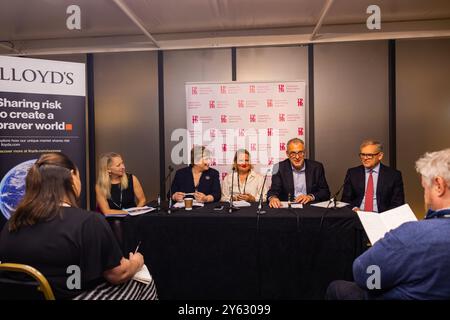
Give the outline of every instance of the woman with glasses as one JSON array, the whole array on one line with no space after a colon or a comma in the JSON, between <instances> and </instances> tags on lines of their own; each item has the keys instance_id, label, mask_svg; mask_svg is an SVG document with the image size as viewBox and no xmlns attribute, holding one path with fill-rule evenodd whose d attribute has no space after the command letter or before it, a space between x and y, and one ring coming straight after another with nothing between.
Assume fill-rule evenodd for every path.
<instances>
[{"instance_id":1,"label":"woman with glasses","mask_svg":"<svg viewBox=\"0 0 450 320\"><path fill-rule=\"evenodd\" d=\"M240 149L235 154L232 167L233 171L232 173L227 175L223 181L222 186L222 196L221 201L230 201L231 195L231 185L233 180L233 200L243 200L249 202L259 201L261 194L261 190L263 186L264 178L262 175L254 171L250 158L250 153L245 149ZM262 193L263 201L266 201L266 196L268 188L266 183Z\"/></svg>"},{"instance_id":2,"label":"woman with glasses","mask_svg":"<svg viewBox=\"0 0 450 320\"><path fill-rule=\"evenodd\" d=\"M182 201L187 194L192 195L197 202L216 202L220 200L221 194L219 174L217 170L210 168L210 164L211 152L203 146L194 146L191 151L191 164L187 167L177 170L170 191L173 195L170 195L174 201Z\"/></svg>"}]
</instances>

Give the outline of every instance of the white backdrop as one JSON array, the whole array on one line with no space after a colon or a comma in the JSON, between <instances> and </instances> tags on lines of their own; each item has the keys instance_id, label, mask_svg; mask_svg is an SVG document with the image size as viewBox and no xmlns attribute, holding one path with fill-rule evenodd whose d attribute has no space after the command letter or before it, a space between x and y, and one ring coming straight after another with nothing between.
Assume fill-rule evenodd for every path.
<instances>
[{"instance_id":1,"label":"white backdrop","mask_svg":"<svg viewBox=\"0 0 450 320\"><path fill-rule=\"evenodd\" d=\"M289 139L296 137L305 140L305 105L305 81L279 81L277 82L234 82L208 83L202 82L196 83L190 82L185 84L186 94L187 122L188 138L187 144L189 149L194 145L205 145L213 152L212 166L220 171L222 180L230 170L235 151L243 147L249 151L256 171L263 174L275 163L286 158L286 144Z\"/></svg>"}]
</instances>

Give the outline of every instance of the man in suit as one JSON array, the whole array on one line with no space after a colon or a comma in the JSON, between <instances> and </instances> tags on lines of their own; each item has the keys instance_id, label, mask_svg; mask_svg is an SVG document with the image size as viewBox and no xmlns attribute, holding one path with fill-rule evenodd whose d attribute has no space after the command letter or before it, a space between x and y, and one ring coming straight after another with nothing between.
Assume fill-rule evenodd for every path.
<instances>
[{"instance_id":1,"label":"man in suit","mask_svg":"<svg viewBox=\"0 0 450 320\"><path fill-rule=\"evenodd\" d=\"M383 154L383 148L380 142L373 140L366 140L361 143L359 157L363 165L348 169L344 182L344 188L342 197L342 201L349 203L355 211L359 210L375 212L382 212L404 204L404 192L401 172L382 164Z\"/></svg>"},{"instance_id":2,"label":"man in suit","mask_svg":"<svg viewBox=\"0 0 450 320\"><path fill-rule=\"evenodd\" d=\"M330 196L329 188L325 176L323 165L318 162L304 158L305 154L305 143L300 139L294 138L288 141L286 154L289 158L276 164L273 169L272 184L267 196L269 202L269 206L273 208L277 208L281 207L281 200L287 201L289 197L296 203L305 204L314 201L321 201L328 200Z\"/></svg>"}]
</instances>

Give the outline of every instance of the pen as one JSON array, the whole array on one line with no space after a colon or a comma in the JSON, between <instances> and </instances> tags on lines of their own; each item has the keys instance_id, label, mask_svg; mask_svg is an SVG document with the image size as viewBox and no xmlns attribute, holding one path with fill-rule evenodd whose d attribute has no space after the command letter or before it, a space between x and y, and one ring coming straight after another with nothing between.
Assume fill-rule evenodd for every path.
<instances>
[{"instance_id":1,"label":"pen","mask_svg":"<svg viewBox=\"0 0 450 320\"><path fill-rule=\"evenodd\" d=\"M136 254L137 253L141 243L141 242L140 240L135 250L134 254Z\"/></svg>"}]
</instances>

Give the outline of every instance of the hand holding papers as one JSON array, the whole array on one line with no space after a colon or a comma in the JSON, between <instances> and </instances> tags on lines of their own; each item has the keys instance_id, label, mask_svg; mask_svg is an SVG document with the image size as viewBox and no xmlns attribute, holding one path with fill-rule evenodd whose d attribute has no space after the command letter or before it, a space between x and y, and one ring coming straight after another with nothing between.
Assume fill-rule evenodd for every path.
<instances>
[{"instance_id":1,"label":"hand holding papers","mask_svg":"<svg viewBox=\"0 0 450 320\"><path fill-rule=\"evenodd\" d=\"M372 245L377 241L382 238L389 231L398 227L402 224L406 222L413 221L418 221L408 204L406 204L390 210L389 210L379 214L371 212L357 211L358 216L367 234Z\"/></svg>"}]
</instances>

